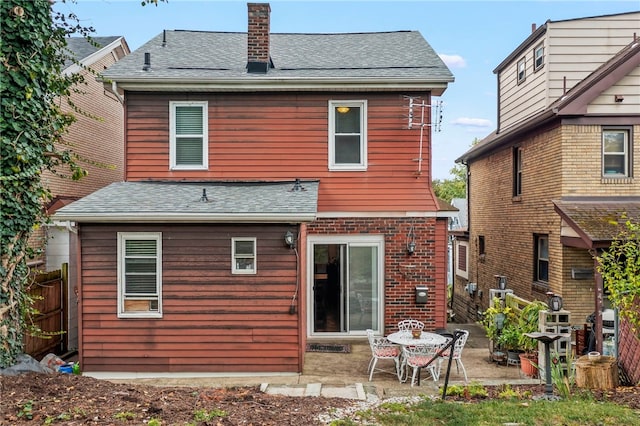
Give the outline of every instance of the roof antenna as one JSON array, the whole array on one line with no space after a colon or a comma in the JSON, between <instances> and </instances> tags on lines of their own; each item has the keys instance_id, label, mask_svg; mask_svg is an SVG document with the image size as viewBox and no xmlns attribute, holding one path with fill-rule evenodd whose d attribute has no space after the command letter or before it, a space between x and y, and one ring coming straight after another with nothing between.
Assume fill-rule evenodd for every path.
<instances>
[{"instance_id":1,"label":"roof antenna","mask_svg":"<svg viewBox=\"0 0 640 426\"><path fill-rule=\"evenodd\" d=\"M204 203L209 201L206 192L206 188L203 188L202 195L199 201Z\"/></svg>"},{"instance_id":2,"label":"roof antenna","mask_svg":"<svg viewBox=\"0 0 640 426\"><path fill-rule=\"evenodd\" d=\"M305 191L306 191L303 186L302 186L299 178L296 178L296 179L292 188L290 191L292 192Z\"/></svg>"},{"instance_id":3,"label":"roof antenna","mask_svg":"<svg viewBox=\"0 0 640 426\"><path fill-rule=\"evenodd\" d=\"M165 47L166 45L166 30L163 30L163 34L162 47Z\"/></svg>"}]
</instances>

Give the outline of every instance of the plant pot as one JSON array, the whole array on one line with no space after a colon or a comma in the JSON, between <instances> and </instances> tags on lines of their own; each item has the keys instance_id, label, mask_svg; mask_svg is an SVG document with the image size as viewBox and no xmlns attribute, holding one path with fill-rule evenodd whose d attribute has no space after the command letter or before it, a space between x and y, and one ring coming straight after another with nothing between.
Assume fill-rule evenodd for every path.
<instances>
[{"instance_id":1,"label":"plant pot","mask_svg":"<svg viewBox=\"0 0 640 426\"><path fill-rule=\"evenodd\" d=\"M520 357L519 357L522 353L522 351L512 350L508 350L507 353L507 364L510 365L519 365L520 363Z\"/></svg>"},{"instance_id":2,"label":"plant pot","mask_svg":"<svg viewBox=\"0 0 640 426\"><path fill-rule=\"evenodd\" d=\"M536 377L538 373L537 362L537 356L534 354L530 354L524 353L519 355L520 359L520 364L522 372L526 375L530 377Z\"/></svg>"}]
</instances>

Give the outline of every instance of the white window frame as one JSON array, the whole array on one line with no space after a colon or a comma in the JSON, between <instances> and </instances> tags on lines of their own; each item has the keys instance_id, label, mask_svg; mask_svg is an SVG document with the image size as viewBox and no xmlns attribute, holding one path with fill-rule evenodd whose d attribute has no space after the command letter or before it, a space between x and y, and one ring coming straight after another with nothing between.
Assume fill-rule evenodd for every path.
<instances>
[{"instance_id":1,"label":"white window frame","mask_svg":"<svg viewBox=\"0 0 640 426\"><path fill-rule=\"evenodd\" d=\"M242 274L246 275L253 274L253 275L257 274L257 239L252 237L234 237L231 241L232 274ZM238 254L236 250L236 242L251 242L253 245L253 254ZM252 268L241 268L238 261L243 259L249 259L253 260Z\"/></svg>"},{"instance_id":2,"label":"white window frame","mask_svg":"<svg viewBox=\"0 0 640 426\"><path fill-rule=\"evenodd\" d=\"M550 255L549 236L546 234L535 234L534 239L536 245L535 250L535 282L548 284L549 280L550 268L550 263L549 259ZM542 262L546 262L546 270L547 276L545 280L540 275L540 266ZM547 257L543 257L541 247L543 241L546 241Z\"/></svg>"},{"instance_id":3,"label":"white window frame","mask_svg":"<svg viewBox=\"0 0 640 426\"><path fill-rule=\"evenodd\" d=\"M516 68L517 72L516 77L517 75L517 84L520 84L526 80L526 57L523 57L517 61L517 66Z\"/></svg>"},{"instance_id":4,"label":"white window frame","mask_svg":"<svg viewBox=\"0 0 640 426\"><path fill-rule=\"evenodd\" d=\"M208 101L170 101L170 170L208 170ZM203 119L203 125L202 134L184 135L180 135L186 137L202 137L202 164L198 165L181 165L177 164L176 153L176 145L177 141L176 132L176 107L180 106L197 106L202 107Z\"/></svg>"},{"instance_id":5,"label":"white window frame","mask_svg":"<svg viewBox=\"0 0 640 426\"><path fill-rule=\"evenodd\" d=\"M328 145L329 161L329 170L336 171L362 171L367 169L367 100L330 100L328 113L329 117L328 123L329 127L329 141ZM336 149L335 146L335 112L337 107L348 107L346 108L356 107L360 108L360 122L361 126L360 133L360 163L336 163L335 158Z\"/></svg>"},{"instance_id":6,"label":"white window frame","mask_svg":"<svg viewBox=\"0 0 640 426\"><path fill-rule=\"evenodd\" d=\"M162 232L117 232L117 286L118 308L118 318L162 318ZM125 267L125 245L127 240L156 240L156 294L147 296L127 297L125 294L126 272ZM156 298L158 307L157 311L135 311L125 312L125 300L151 300Z\"/></svg>"},{"instance_id":7,"label":"white window frame","mask_svg":"<svg viewBox=\"0 0 640 426\"><path fill-rule=\"evenodd\" d=\"M468 279L469 259L469 242L456 240L456 249L455 270L455 274L463 278ZM466 269L459 268L460 264L460 260L462 249L461 251L461 247L465 247L464 254L465 258L464 263Z\"/></svg>"},{"instance_id":8,"label":"white window frame","mask_svg":"<svg viewBox=\"0 0 640 426\"><path fill-rule=\"evenodd\" d=\"M631 131L627 128L604 128L602 131L602 169L601 173L604 178L611 178L630 177L631 175L630 169L631 137ZM616 133L623 134L624 139L623 144L623 152L605 152L605 139L607 133ZM605 156L622 156L623 158L624 169L623 173L607 173L605 166Z\"/></svg>"},{"instance_id":9,"label":"white window frame","mask_svg":"<svg viewBox=\"0 0 640 426\"><path fill-rule=\"evenodd\" d=\"M534 72L535 72L541 69L544 65L545 57L545 52L544 54L545 49L543 43L541 43L535 47L533 51L533 60Z\"/></svg>"}]
</instances>

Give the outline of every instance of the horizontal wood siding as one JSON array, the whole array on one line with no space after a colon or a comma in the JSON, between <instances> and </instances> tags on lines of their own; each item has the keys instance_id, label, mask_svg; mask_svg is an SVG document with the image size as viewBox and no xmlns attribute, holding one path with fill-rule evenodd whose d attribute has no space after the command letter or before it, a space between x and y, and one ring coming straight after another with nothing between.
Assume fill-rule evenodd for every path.
<instances>
[{"instance_id":1,"label":"horizontal wood siding","mask_svg":"<svg viewBox=\"0 0 640 426\"><path fill-rule=\"evenodd\" d=\"M436 211L436 205L430 190L430 170L431 166L430 131L427 126L423 137L422 174L417 175L420 146L420 129L407 129L408 101L400 94L351 93L347 94L331 93L175 94L127 93L127 180L277 180L301 178L321 180L318 206L319 212L336 211L356 212L393 211ZM368 104L368 167L366 171L328 171L328 100L366 100ZM205 171L169 171L169 101L208 100L209 156L209 169ZM428 93L422 93L423 99L428 100Z\"/></svg>"},{"instance_id":2,"label":"horizontal wood siding","mask_svg":"<svg viewBox=\"0 0 640 426\"><path fill-rule=\"evenodd\" d=\"M245 226L211 225L89 225L81 229L82 267L81 299L83 304L81 362L84 371L160 372L300 372L301 368L298 316L288 313L296 287L296 255L283 244L283 235L289 227L275 225ZM162 232L163 272L162 319L118 319L117 314L117 232ZM257 237L257 275L231 275L231 237Z\"/></svg>"}]
</instances>

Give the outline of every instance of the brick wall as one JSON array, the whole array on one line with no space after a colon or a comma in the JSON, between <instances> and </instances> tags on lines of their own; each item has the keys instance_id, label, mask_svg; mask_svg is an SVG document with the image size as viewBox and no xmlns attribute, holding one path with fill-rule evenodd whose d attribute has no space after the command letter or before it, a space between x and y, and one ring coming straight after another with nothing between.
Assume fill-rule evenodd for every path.
<instances>
[{"instance_id":1,"label":"brick wall","mask_svg":"<svg viewBox=\"0 0 640 426\"><path fill-rule=\"evenodd\" d=\"M431 218L320 218L307 227L308 235L321 234L325 235L340 234L379 234L384 235L385 265L384 264L385 334L394 331L399 320L410 318L419 319L425 323L427 329L432 330L445 327L446 320L447 220ZM412 223L416 237L416 253L410 257L406 250L406 238ZM415 288L419 285L426 285L428 289L428 304L415 304Z\"/></svg>"},{"instance_id":2,"label":"brick wall","mask_svg":"<svg viewBox=\"0 0 640 426\"><path fill-rule=\"evenodd\" d=\"M587 316L595 310L594 279L576 280L571 278L571 267L593 268L593 260L587 250L564 247L560 241L560 217L554 210L552 201L567 196L637 196L640 192L640 179L601 179L602 126L565 123L547 127L514 142L523 152L522 196L512 197L513 144L470 163L470 281L477 281L479 290L483 290L483 297L471 297L463 292L464 285L456 285L456 297L460 298L454 309L458 319L469 318L477 305L482 311L489 306L488 289L496 287L494 275L507 275L507 288L514 290L515 294L529 300L546 300L545 291L551 291L564 297L565 309L572 312L571 318L574 324L583 324ZM534 234L545 234L549 236L549 285L534 284ZM633 128L633 159L640 159L640 125ZM486 256L478 256L478 236L485 236Z\"/></svg>"}]
</instances>

